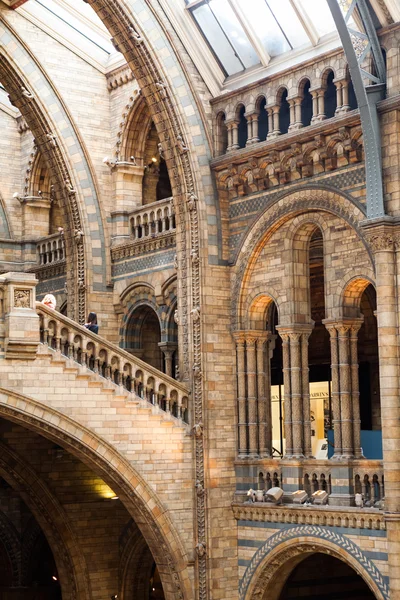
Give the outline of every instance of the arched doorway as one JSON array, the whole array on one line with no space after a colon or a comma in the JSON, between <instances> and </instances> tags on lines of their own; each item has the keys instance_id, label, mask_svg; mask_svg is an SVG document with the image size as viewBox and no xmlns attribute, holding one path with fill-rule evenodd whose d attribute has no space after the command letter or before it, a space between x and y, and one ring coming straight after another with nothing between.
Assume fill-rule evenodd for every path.
<instances>
[{"instance_id":1,"label":"arched doorway","mask_svg":"<svg viewBox=\"0 0 400 600\"><path fill-rule=\"evenodd\" d=\"M159 344L161 341L161 331L159 319L154 309L147 305L142 305L135 309L130 316L126 329L125 344L125 349L139 358L158 369L163 371L163 356Z\"/></svg>"},{"instance_id":2,"label":"arched doorway","mask_svg":"<svg viewBox=\"0 0 400 600\"><path fill-rule=\"evenodd\" d=\"M298 600L302 599L312 600L374 600L375 596L366 583L349 565L335 557L326 554L316 553L302 560L291 572L279 596L279 600Z\"/></svg>"}]
</instances>

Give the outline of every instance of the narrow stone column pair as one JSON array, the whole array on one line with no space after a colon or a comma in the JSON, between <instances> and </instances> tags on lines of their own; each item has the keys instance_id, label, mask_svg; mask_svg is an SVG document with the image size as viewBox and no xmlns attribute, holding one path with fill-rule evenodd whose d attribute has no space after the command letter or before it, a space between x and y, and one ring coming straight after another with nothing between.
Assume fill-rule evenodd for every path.
<instances>
[{"instance_id":1,"label":"narrow stone column pair","mask_svg":"<svg viewBox=\"0 0 400 600\"><path fill-rule=\"evenodd\" d=\"M308 325L295 325L291 326L278 326L278 330L283 342L283 368L284 390L284 422L286 447L285 458L308 458L312 457L311 444L311 431L308 357L308 341L312 328Z\"/></svg>"},{"instance_id":2,"label":"narrow stone column pair","mask_svg":"<svg viewBox=\"0 0 400 600\"><path fill-rule=\"evenodd\" d=\"M262 331L241 331L234 334L236 343L237 361L238 417L238 452L239 458L251 457L249 458L267 457L271 455L272 435L270 396L270 354L273 350L274 338L270 333Z\"/></svg>"},{"instance_id":3,"label":"narrow stone column pair","mask_svg":"<svg viewBox=\"0 0 400 600\"><path fill-rule=\"evenodd\" d=\"M226 121L226 123L228 138L227 152L239 149L238 136L238 127L239 123L236 119L231 121Z\"/></svg>"},{"instance_id":4,"label":"narrow stone column pair","mask_svg":"<svg viewBox=\"0 0 400 600\"><path fill-rule=\"evenodd\" d=\"M331 348L332 398L333 423L335 442L334 458L362 458L360 435L360 423L358 364L357 341L358 332L364 319L343 319L335 321L329 320L323 321L330 334Z\"/></svg>"}]
</instances>

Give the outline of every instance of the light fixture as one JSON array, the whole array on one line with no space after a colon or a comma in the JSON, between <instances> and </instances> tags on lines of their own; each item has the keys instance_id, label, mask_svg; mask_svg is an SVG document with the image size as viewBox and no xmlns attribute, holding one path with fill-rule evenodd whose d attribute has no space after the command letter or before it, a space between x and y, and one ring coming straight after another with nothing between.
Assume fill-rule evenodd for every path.
<instances>
[{"instance_id":1,"label":"light fixture","mask_svg":"<svg viewBox=\"0 0 400 600\"><path fill-rule=\"evenodd\" d=\"M58 581L58 580L57 576L53 575L52 578L54 581Z\"/></svg>"},{"instance_id":2,"label":"light fixture","mask_svg":"<svg viewBox=\"0 0 400 600\"><path fill-rule=\"evenodd\" d=\"M322 505L327 504L328 498L328 494L326 491L322 490L318 490L312 494L313 503L317 505Z\"/></svg>"},{"instance_id":3,"label":"light fixture","mask_svg":"<svg viewBox=\"0 0 400 600\"><path fill-rule=\"evenodd\" d=\"M268 490L267 490L265 496L266 494L267 501L273 502L275 504L280 504L282 501L283 493L284 493L282 489L278 487L273 487Z\"/></svg>"},{"instance_id":4,"label":"light fixture","mask_svg":"<svg viewBox=\"0 0 400 600\"><path fill-rule=\"evenodd\" d=\"M157 158L153 156L151 159L152 162L155 163L157 162Z\"/></svg>"},{"instance_id":5,"label":"light fixture","mask_svg":"<svg viewBox=\"0 0 400 600\"><path fill-rule=\"evenodd\" d=\"M308 498L308 493L304 490L296 490L298 491L292 493L292 502L295 504L302 504L306 502Z\"/></svg>"},{"instance_id":6,"label":"light fixture","mask_svg":"<svg viewBox=\"0 0 400 600\"><path fill-rule=\"evenodd\" d=\"M119 497L115 495L110 498L112 500L118 500L119 498Z\"/></svg>"},{"instance_id":7,"label":"light fixture","mask_svg":"<svg viewBox=\"0 0 400 600\"><path fill-rule=\"evenodd\" d=\"M111 600L117 600L118 596L117 594L114 594L110 596Z\"/></svg>"}]
</instances>

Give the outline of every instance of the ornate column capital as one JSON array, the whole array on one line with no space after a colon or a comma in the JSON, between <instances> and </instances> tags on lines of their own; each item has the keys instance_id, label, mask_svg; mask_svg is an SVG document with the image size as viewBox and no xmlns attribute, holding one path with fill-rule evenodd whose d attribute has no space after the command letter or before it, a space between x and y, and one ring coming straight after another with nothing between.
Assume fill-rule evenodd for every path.
<instances>
[{"instance_id":1,"label":"ornate column capital","mask_svg":"<svg viewBox=\"0 0 400 600\"><path fill-rule=\"evenodd\" d=\"M400 228L394 221L389 218L373 222L365 221L361 224L363 228L365 237L373 253L382 252L384 251L389 252L400 250Z\"/></svg>"}]
</instances>

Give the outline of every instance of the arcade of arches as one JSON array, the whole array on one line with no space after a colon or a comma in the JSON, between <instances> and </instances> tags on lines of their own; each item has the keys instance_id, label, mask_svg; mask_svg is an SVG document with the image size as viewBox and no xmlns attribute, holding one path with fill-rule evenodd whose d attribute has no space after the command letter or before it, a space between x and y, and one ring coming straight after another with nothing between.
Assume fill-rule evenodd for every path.
<instances>
[{"instance_id":1,"label":"arcade of arches","mask_svg":"<svg viewBox=\"0 0 400 600\"><path fill-rule=\"evenodd\" d=\"M236 600L353 599L400 600L400 328L400 8L395 0L253 0L45 0L0 0L0 463L0 600ZM96 314L98 329L89 326L89 313ZM57 306L42 301L50 293Z\"/></svg>"}]
</instances>

